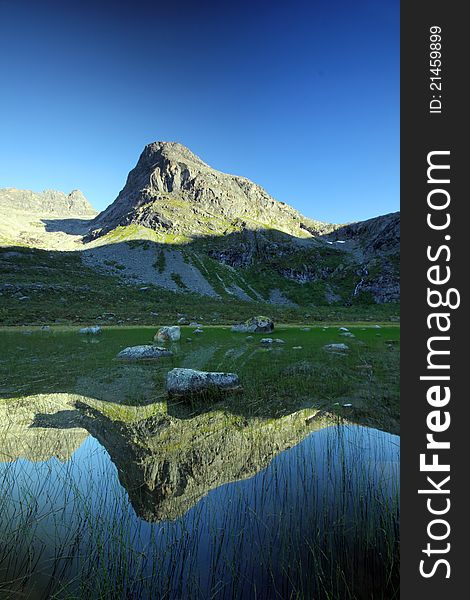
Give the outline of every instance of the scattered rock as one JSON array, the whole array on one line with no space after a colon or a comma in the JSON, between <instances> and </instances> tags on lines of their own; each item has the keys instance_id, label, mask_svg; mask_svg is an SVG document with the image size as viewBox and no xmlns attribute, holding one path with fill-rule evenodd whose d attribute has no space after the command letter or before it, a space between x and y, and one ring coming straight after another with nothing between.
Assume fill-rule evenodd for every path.
<instances>
[{"instance_id":1,"label":"scattered rock","mask_svg":"<svg viewBox=\"0 0 470 600\"><path fill-rule=\"evenodd\" d=\"M344 331L340 333L341 336L346 337L354 338L355 336L354 334L348 331Z\"/></svg>"},{"instance_id":2,"label":"scattered rock","mask_svg":"<svg viewBox=\"0 0 470 600\"><path fill-rule=\"evenodd\" d=\"M339 331L344 332L349 332L349 329L345 327L341 327L340 326Z\"/></svg>"},{"instance_id":3,"label":"scattered rock","mask_svg":"<svg viewBox=\"0 0 470 600\"><path fill-rule=\"evenodd\" d=\"M293 350L301 350L302 348L302 346L295 346L294 345Z\"/></svg>"},{"instance_id":4,"label":"scattered rock","mask_svg":"<svg viewBox=\"0 0 470 600\"><path fill-rule=\"evenodd\" d=\"M102 333L102 328L99 326L91 326L89 327L81 328L79 331L80 334L87 334L94 335Z\"/></svg>"},{"instance_id":5,"label":"scattered rock","mask_svg":"<svg viewBox=\"0 0 470 600\"><path fill-rule=\"evenodd\" d=\"M261 333L272 332L274 329L274 324L273 320L268 317L261 316L257 316L248 320L244 323L232 326L232 332L251 333Z\"/></svg>"},{"instance_id":6,"label":"scattered rock","mask_svg":"<svg viewBox=\"0 0 470 600\"><path fill-rule=\"evenodd\" d=\"M311 328L309 327L305 327L301 328L301 330L302 331L306 332L311 331Z\"/></svg>"},{"instance_id":7,"label":"scattered rock","mask_svg":"<svg viewBox=\"0 0 470 600\"><path fill-rule=\"evenodd\" d=\"M181 334L181 330L179 326L162 326L158 331L154 337L155 341L163 342L168 341L176 341L180 340Z\"/></svg>"},{"instance_id":8,"label":"scattered rock","mask_svg":"<svg viewBox=\"0 0 470 600\"><path fill-rule=\"evenodd\" d=\"M274 343L280 344L284 344L286 343L283 339L277 338L275 340L274 338Z\"/></svg>"},{"instance_id":9,"label":"scattered rock","mask_svg":"<svg viewBox=\"0 0 470 600\"><path fill-rule=\"evenodd\" d=\"M272 344L274 341L274 339L272 338L262 338L260 341L261 344Z\"/></svg>"},{"instance_id":10,"label":"scattered rock","mask_svg":"<svg viewBox=\"0 0 470 600\"><path fill-rule=\"evenodd\" d=\"M199 371L191 369L181 368L174 368L167 374L166 381L166 387L167 391L170 396L185 396L207 392L223 392L240 390L241 388L238 376L233 373L211 372Z\"/></svg>"},{"instance_id":11,"label":"scattered rock","mask_svg":"<svg viewBox=\"0 0 470 600\"><path fill-rule=\"evenodd\" d=\"M342 343L333 343L329 344L326 344L324 347L325 350L330 351L337 351L342 352L347 351L350 349L349 348L346 344Z\"/></svg>"},{"instance_id":12,"label":"scattered rock","mask_svg":"<svg viewBox=\"0 0 470 600\"><path fill-rule=\"evenodd\" d=\"M195 334L200 334L204 333L203 329L199 328L196 329L192 332Z\"/></svg>"},{"instance_id":13,"label":"scattered rock","mask_svg":"<svg viewBox=\"0 0 470 600\"><path fill-rule=\"evenodd\" d=\"M252 341L254 338L254 336L250 335L246 337L246 341Z\"/></svg>"},{"instance_id":14,"label":"scattered rock","mask_svg":"<svg viewBox=\"0 0 470 600\"><path fill-rule=\"evenodd\" d=\"M153 360L168 356L172 356L174 354L167 349L152 345L139 345L135 346L127 347L118 353L117 358L119 359L132 361L137 360Z\"/></svg>"}]
</instances>

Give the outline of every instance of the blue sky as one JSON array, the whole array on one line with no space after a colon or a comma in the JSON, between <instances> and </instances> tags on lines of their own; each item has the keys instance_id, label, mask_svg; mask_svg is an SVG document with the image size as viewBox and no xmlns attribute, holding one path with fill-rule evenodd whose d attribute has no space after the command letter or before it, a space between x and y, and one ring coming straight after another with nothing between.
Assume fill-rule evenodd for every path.
<instances>
[{"instance_id":1,"label":"blue sky","mask_svg":"<svg viewBox=\"0 0 470 600\"><path fill-rule=\"evenodd\" d=\"M273 196L292 205L310 217L333 222L360 220L399 209L399 2L395 0L351 0L232 2L202 0L198 2L143 1L117 2L0 0L0 70L3 84L0 99L0 186L34 189L81 189L96 208L101 210L114 200L145 144L157 140L180 141L215 168L248 177L263 186Z\"/></svg>"}]
</instances>

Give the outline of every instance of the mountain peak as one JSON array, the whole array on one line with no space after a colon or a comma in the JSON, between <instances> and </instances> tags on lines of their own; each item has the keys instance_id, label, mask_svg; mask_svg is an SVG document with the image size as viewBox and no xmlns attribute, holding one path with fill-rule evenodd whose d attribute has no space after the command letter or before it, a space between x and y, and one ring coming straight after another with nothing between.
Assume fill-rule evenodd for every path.
<instances>
[{"instance_id":1,"label":"mountain peak","mask_svg":"<svg viewBox=\"0 0 470 600\"><path fill-rule=\"evenodd\" d=\"M175 160L182 159L192 162L206 164L188 148L182 144L178 142L157 141L146 145L143 152L147 156L162 157Z\"/></svg>"},{"instance_id":2,"label":"mountain peak","mask_svg":"<svg viewBox=\"0 0 470 600\"><path fill-rule=\"evenodd\" d=\"M306 218L290 206L273 198L260 186L243 177L227 174L212 168L181 143L159 141L146 145L134 169L130 171L125 186L111 206L98 216L94 223L95 230L99 236L120 225L139 224L161 233L179 234L191 237L197 235L221 235L243 229L275 229L300 237L305 237L325 232L330 226Z\"/></svg>"}]
</instances>

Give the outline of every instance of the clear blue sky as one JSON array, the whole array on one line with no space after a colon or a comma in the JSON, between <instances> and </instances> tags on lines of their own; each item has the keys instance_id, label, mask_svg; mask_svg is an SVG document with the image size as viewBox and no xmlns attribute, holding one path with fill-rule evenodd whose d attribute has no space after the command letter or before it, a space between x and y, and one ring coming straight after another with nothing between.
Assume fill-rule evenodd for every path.
<instances>
[{"instance_id":1,"label":"clear blue sky","mask_svg":"<svg viewBox=\"0 0 470 600\"><path fill-rule=\"evenodd\" d=\"M2 83L0 97L0 187L71 190L79 187L98 210L113 202L145 144L157 140L180 141L216 169L246 176L258 183L277 199L288 202L310 217L335 222L359 220L399 209L399 0L313 0L284 2L162 1L109 2L0 0L0 66Z\"/></svg>"}]
</instances>

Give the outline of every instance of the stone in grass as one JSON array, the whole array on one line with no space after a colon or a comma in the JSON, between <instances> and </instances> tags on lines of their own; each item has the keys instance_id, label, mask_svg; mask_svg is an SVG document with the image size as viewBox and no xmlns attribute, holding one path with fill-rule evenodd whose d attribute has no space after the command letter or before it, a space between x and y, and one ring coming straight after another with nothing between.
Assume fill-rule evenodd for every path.
<instances>
[{"instance_id":1,"label":"stone in grass","mask_svg":"<svg viewBox=\"0 0 470 600\"><path fill-rule=\"evenodd\" d=\"M329 351L338 352L342 352L347 351L350 349L349 348L346 344L342 343L333 343L329 344L326 344L324 347L325 350Z\"/></svg>"},{"instance_id":2,"label":"stone in grass","mask_svg":"<svg viewBox=\"0 0 470 600\"><path fill-rule=\"evenodd\" d=\"M340 333L341 336L346 337L354 338L355 336L354 334L348 331L344 331Z\"/></svg>"},{"instance_id":3,"label":"stone in grass","mask_svg":"<svg viewBox=\"0 0 470 600\"><path fill-rule=\"evenodd\" d=\"M305 327L301 328L301 330L302 331L306 332L311 331L311 328L309 327Z\"/></svg>"},{"instance_id":4,"label":"stone in grass","mask_svg":"<svg viewBox=\"0 0 470 600\"><path fill-rule=\"evenodd\" d=\"M164 326L160 327L154 337L154 341L164 342L167 341L176 341L180 340L181 334L181 330L179 326Z\"/></svg>"},{"instance_id":5,"label":"stone in grass","mask_svg":"<svg viewBox=\"0 0 470 600\"><path fill-rule=\"evenodd\" d=\"M192 332L195 334L200 334L204 333L203 329L199 328L196 329Z\"/></svg>"},{"instance_id":6,"label":"stone in grass","mask_svg":"<svg viewBox=\"0 0 470 600\"><path fill-rule=\"evenodd\" d=\"M127 347L118 353L117 358L121 360L135 361L142 360L156 360L162 357L173 356L172 352L164 348L153 345L139 345L135 346Z\"/></svg>"},{"instance_id":7,"label":"stone in grass","mask_svg":"<svg viewBox=\"0 0 470 600\"><path fill-rule=\"evenodd\" d=\"M227 392L240 390L241 386L237 375L233 373L215 372L207 372L184 368L175 368L168 372L166 379L166 389L169 396L177 396L181 397L207 393Z\"/></svg>"},{"instance_id":8,"label":"stone in grass","mask_svg":"<svg viewBox=\"0 0 470 600\"><path fill-rule=\"evenodd\" d=\"M340 326L339 331L344 332L349 332L349 329L345 327L341 327Z\"/></svg>"},{"instance_id":9,"label":"stone in grass","mask_svg":"<svg viewBox=\"0 0 470 600\"><path fill-rule=\"evenodd\" d=\"M274 343L274 339L272 338L263 338L260 340L260 344L270 344Z\"/></svg>"},{"instance_id":10,"label":"stone in grass","mask_svg":"<svg viewBox=\"0 0 470 600\"><path fill-rule=\"evenodd\" d=\"M89 327L81 328L79 331L80 334L87 334L94 335L102 333L102 328L99 326L91 326Z\"/></svg>"},{"instance_id":11,"label":"stone in grass","mask_svg":"<svg viewBox=\"0 0 470 600\"><path fill-rule=\"evenodd\" d=\"M302 348L302 346L295 346L294 345L293 350L301 350Z\"/></svg>"},{"instance_id":12,"label":"stone in grass","mask_svg":"<svg viewBox=\"0 0 470 600\"><path fill-rule=\"evenodd\" d=\"M268 333L274 331L274 324L273 320L268 317L262 316L257 316L247 320L245 323L243 323L232 326L232 332L251 333Z\"/></svg>"}]
</instances>

